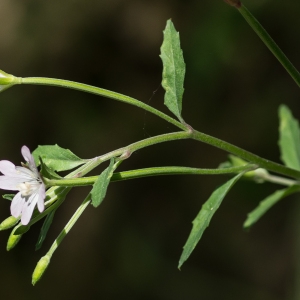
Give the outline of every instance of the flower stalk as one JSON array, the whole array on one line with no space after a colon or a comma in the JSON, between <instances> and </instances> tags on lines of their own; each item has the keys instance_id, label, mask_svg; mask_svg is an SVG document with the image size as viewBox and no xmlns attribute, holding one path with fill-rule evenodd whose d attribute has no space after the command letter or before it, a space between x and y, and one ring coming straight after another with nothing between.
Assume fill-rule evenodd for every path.
<instances>
[{"instance_id":1,"label":"flower stalk","mask_svg":"<svg viewBox=\"0 0 300 300\"><path fill-rule=\"evenodd\" d=\"M164 142L177 140L188 139L190 138L213 146L226 151L226 152L231 153L247 161L248 163L257 165L257 166L279 174L297 179L300 179L300 171L289 168L283 165L279 164L258 156L252 153L234 145L225 141L192 129L189 125L189 131L171 133L160 135L139 141L135 143L131 144L126 147L120 148L95 158L91 160L87 163L89 171L97 166L101 163L110 159L114 157L121 156L125 153L133 153L133 152L149 146Z\"/></svg>"},{"instance_id":2,"label":"flower stalk","mask_svg":"<svg viewBox=\"0 0 300 300\"><path fill-rule=\"evenodd\" d=\"M24 84L47 85L73 89L81 91L94 94L129 104L143 109L158 116L163 119L181 129L184 130L187 128L182 124L173 118L154 108L138 100L128 96L115 92L104 89L97 87L72 81L52 78L32 77L28 77L26 78L20 78L19 84Z\"/></svg>"},{"instance_id":3,"label":"flower stalk","mask_svg":"<svg viewBox=\"0 0 300 300\"><path fill-rule=\"evenodd\" d=\"M81 204L75 212L69 221L59 235L55 241L50 248L47 254L51 258L53 254L65 237L69 232L75 224L81 215L90 203L91 201L91 194L89 193L88 195Z\"/></svg>"},{"instance_id":4,"label":"flower stalk","mask_svg":"<svg viewBox=\"0 0 300 300\"><path fill-rule=\"evenodd\" d=\"M161 167L140 169L114 173L110 181L113 182L134 179L153 176L178 175L217 175L226 174L239 173L246 170L254 170L258 167L255 165L247 164L243 166L225 168L213 169L206 169L183 167ZM56 180L44 178L45 184L48 186L64 186L69 187L84 186L93 185L99 176L90 176L90 177L63 179Z\"/></svg>"},{"instance_id":5,"label":"flower stalk","mask_svg":"<svg viewBox=\"0 0 300 300\"><path fill-rule=\"evenodd\" d=\"M267 47L281 64L286 70L298 86L300 87L300 74L299 72L292 63L287 57L276 43L260 23L242 3L241 5L234 5L246 21ZM240 1L230 0L224 0L228 3L234 3Z\"/></svg>"},{"instance_id":6,"label":"flower stalk","mask_svg":"<svg viewBox=\"0 0 300 300\"><path fill-rule=\"evenodd\" d=\"M76 211L65 227L54 242L49 250L46 255L41 258L36 267L33 273L32 278L32 284L35 285L41 278L45 272L48 266L49 266L50 260L53 254L65 237L74 225L78 219L90 203L91 201L91 196L89 193L88 195Z\"/></svg>"},{"instance_id":7,"label":"flower stalk","mask_svg":"<svg viewBox=\"0 0 300 300\"><path fill-rule=\"evenodd\" d=\"M161 112L142 102L127 96L96 87L71 81L50 78L31 77L27 78L21 78L19 83L24 84L33 84L48 85L69 88L91 93L130 104L141 108L154 114L171 123L184 131L182 132L167 134L143 140L124 148L121 148L101 156L90 162L90 168L92 169L102 162L116 156L124 154L125 150L130 152L158 143L178 139L183 139L192 138L219 148L242 158L253 164L256 164L263 168L280 174L298 179L300 179L300 172L260 157L250 152L219 139L194 130L188 124L183 124ZM300 75L299 77L299 86L300 84Z\"/></svg>"}]
</instances>

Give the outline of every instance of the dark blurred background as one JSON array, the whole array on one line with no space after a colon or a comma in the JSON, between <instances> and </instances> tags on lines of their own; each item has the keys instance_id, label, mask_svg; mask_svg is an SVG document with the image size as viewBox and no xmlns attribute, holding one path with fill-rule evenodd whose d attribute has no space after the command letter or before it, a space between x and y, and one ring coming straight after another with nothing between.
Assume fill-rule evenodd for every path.
<instances>
[{"instance_id":1,"label":"dark blurred background","mask_svg":"<svg viewBox=\"0 0 300 300\"><path fill-rule=\"evenodd\" d=\"M111 184L106 199L98 209L88 208L55 253L43 279L33 288L30 283L32 272L37 262L48 250L54 240L88 192L89 188L79 188L73 191L56 214L54 223L41 250L35 252L34 247L42 223L36 224L22 239L16 248L7 254L5 248L9 232L2 232L0 240L1 268L0 299L161 299L166 300L189 299L261 299L265 300L300 299L299 224L300 209L297 197L287 199L276 206L248 232L243 231L242 226L246 216L262 199L280 187L269 184L258 185L244 181L237 184L227 197L191 257L179 272L177 265L183 247L191 228L191 222L215 187L227 180L226 176L175 176L142 179ZM160 0L106 0L100 1L66 0L62 1L14 0L0 0L0 69L20 77L38 76L59 78L82 82L129 95L169 114L163 103L164 92L160 86L162 66L159 56L163 30L167 19L171 18L180 34L184 56L187 67L183 108L183 118L196 129L225 140L274 161L280 161L277 143L278 135L278 106L285 102L300 119L299 91L297 86L237 12L222 1ZM154 135L178 130L156 117L137 108L93 95L60 88L27 85L14 87L0 94L0 134L1 140L0 157L18 163L22 160L20 149L25 143L32 151L39 145L51 145L56 143L83 158L90 158ZM154 146L137 152L121 165L120 170L169 165L211 168L226 160L227 154L210 146L192 141L179 141ZM254 13L296 66L300 66L299 45L300 28L299 19L300 1L245 0L244 4ZM2 199L0 213L1 220L9 216L9 202Z\"/></svg>"}]
</instances>

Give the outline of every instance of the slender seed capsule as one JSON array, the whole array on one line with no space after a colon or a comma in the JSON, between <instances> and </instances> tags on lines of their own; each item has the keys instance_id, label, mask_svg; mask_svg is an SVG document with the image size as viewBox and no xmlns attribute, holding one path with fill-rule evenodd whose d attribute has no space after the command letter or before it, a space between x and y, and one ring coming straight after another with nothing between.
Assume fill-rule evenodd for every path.
<instances>
[{"instance_id":1,"label":"slender seed capsule","mask_svg":"<svg viewBox=\"0 0 300 300\"><path fill-rule=\"evenodd\" d=\"M32 285L34 285L39 281L46 270L50 262L50 258L52 258L48 255L46 255L40 259L36 266L32 275Z\"/></svg>"},{"instance_id":2,"label":"slender seed capsule","mask_svg":"<svg viewBox=\"0 0 300 300\"><path fill-rule=\"evenodd\" d=\"M0 224L0 231L9 229L10 228L14 226L19 222L20 218L16 218L12 216L11 216L7 218Z\"/></svg>"}]
</instances>

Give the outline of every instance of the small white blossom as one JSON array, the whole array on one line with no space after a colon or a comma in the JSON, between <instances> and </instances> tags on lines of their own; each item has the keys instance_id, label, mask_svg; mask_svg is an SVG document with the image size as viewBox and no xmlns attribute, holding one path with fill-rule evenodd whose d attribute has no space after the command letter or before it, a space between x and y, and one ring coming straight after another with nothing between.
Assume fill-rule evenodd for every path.
<instances>
[{"instance_id":1,"label":"small white blossom","mask_svg":"<svg viewBox=\"0 0 300 300\"><path fill-rule=\"evenodd\" d=\"M14 196L11 205L11 214L15 217L21 217L21 222L23 225L27 225L31 218L31 217L36 204L40 212L44 211L45 186L40 176L34 161L34 159L28 147L22 146L21 152L25 160L28 164L28 168L16 166L11 162L6 160L0 160L0 171L3 175L0 178L0 189L20 191Z\"/></svg>"}]
</instances>

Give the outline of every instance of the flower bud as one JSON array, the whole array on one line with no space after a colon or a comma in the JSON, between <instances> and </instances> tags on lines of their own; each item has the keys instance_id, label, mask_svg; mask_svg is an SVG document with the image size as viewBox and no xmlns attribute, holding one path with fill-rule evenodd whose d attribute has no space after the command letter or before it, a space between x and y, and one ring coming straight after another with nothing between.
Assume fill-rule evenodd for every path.
<instances>
[{"instance_id":1,"label":"flower bud","mask_svg":"<svg viewBox=\"0 0 300 300\"><path fill-rule=\"evenodd\" d=\"M17 224L20 219L21 218L16 218L12 216L11 216L7 218L0 224L0 231L8 229L12 227Z\"/></svg>"},{"instance_id":2,"label":"flower bud","mask_svg":"<svg viewBox=\"0 0 300 300\"><path fill-rule=\"evenodd\" d=\"M15 247L18 243L22 236L22 234L18 235L16 235L14 234L15 230L15 228L11 233L8 239L7 244L7 248L6 246L7 251L9 251Z\"/></svg>"},{"instance_id":3,"label":"flower bud","mask_svg":"<svg viewBox=\"0 0 300 300\"><path fill-rule=\"evenodd\" d=\"M269 175L269 173L266 169L260 168L257 169L252 172L254 172L254 176L253 178L256 183L264 183L265 181L265 177L266 179Z\"/></svg>"},{"instance_id":4,"label":"flower bud","mask_svg":"<svg viewBox=\"0 0 300 300\"><path fill-rule=\"evenodd\" d=\"M34 285L39 281L46 270L50 262L50 258L52 258L48 255L46 255L40 259L36 266L34 271L32 275L32 285Z\"/></svg>"},{"instance_id":5,"label":"flower bud","mask_svg":"<svg viewBox=\"0 0 300 300\"><path fill-rule=\"evenodd\" d=\"M265 179L269 174L267 170L262 168L258 168L252 171L248 171L248 172L244 174L244 177L252 179L256 182L258 183L262 183L266 180ZM246 165L247 163L246 161L238 157L233 155L229 155L229 159L232 166L235 167Z\"/></svg>"},{"instance_id":6,"label":"flower bud","mask_svg":"<svg viewBox=\"0 0 300 300\"><path fill-rule=\"evenodd\" d=\"M8 74L1 70L0 71L0 92L5 91L3 90L7 89L15 84L19 83L20 81L20 79L12 75Z\"/></svg>"}]
</instances>

